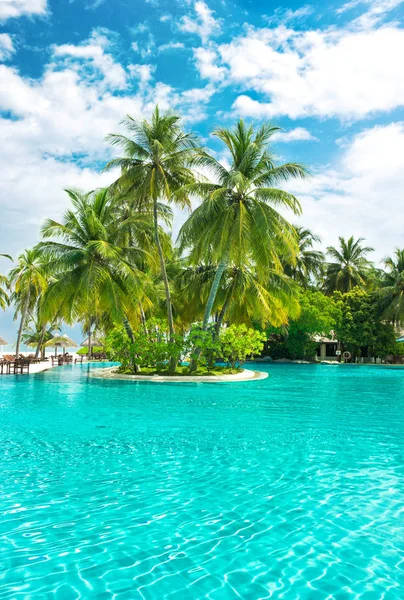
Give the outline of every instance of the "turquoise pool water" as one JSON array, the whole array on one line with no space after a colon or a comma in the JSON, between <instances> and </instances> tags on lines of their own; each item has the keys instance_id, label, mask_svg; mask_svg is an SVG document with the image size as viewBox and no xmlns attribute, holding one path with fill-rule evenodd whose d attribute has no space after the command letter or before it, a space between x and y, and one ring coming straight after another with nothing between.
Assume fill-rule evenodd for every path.
<instances>
[{"instance_id":1,"label":"turquoise pool water","mask_svg":"<svg viewBox=\"0 0 404 600\"><path fill-rule=\"evenodd\" d=\"M114 382L87 379L87 366L68 366L35 376L0 378L0 598L68 600L78 598L113 599L290 599L404 599L404 370L362 366L256 365L271 375L265 381L230 384L165 384Z\"/></svg>"}]
</instances>

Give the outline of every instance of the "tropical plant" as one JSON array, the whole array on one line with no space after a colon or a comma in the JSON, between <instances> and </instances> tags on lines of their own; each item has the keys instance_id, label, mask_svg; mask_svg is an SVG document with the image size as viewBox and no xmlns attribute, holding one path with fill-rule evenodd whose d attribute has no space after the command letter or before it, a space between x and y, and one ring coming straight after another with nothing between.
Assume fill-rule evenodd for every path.
<instances>
[{"instance_id":1,"label":"tropical plant","mask_svg":"<svg viewBox=\"0 0 404 600\"><path fill-rule=\"evenodd\" d=\"M50 323L43 323L36 317L31 315L30 321L24 329L21 338L22 342L27 345L35 348L35 359L41 354L44 359L45 351L45 343L51 340L54 336L55 332L60 332L61 330L60 324L56 322Z\"/></svg>"},{"instance_id":2,"label":"tropical plant","mask_svg":"<svg viewBox=\"0 0 404 600\"><path fill-rule=\"evenodd\" d=\"M270 267L282 271L281 257L286 253L292 257L297 251L295 230L278 211L278 207L291 209L294 214L299 214L301 209L298 201L292 194L274 187L280 182L285 182L294 177L304 177L307 172L303 166L293 162L277 166L273 152L269 147L270 137L280 129L266 123L256 131L240 120L234 130L218 129L214 133L225 145L231 156L231 164L228 169L214 157L203 151L199 153L196 163L211 172L218 182L197 182L183 187L183 193L202 197L203 202L191 215L180 231L179 238L182 248L190 248L190 259L195 265L208 257L217 267L205 308L203 320L203 329L207 329L221 281L226 268L234 265L241 269L247 262L251 262L258 273Z\"/></svg>"},{"instance_id":3,"label":"tropical plant","mask_svg":"<svg viewBox=\"0 0 404 600\"><path fill-rule=\"evenodd\" d=\"M319 236L317 236L308 229L299 226L295 226L298 248L296 256L292 258L291 262L287 261L284 265L285 273L302 286L307 287L310 283L319 279L322 275L324 264L324 254L320 251L313 248L314 243L318 243L321 241Z\"/></svg>"},{"instance_id":4,"label":"tropical plant","mask_svg":"<svg viewBox=\"0 0 404 600\"><path fill-rule=\"evenodd\" d=\"M84 329L92 328L96 320L102 317L112 323L125 321L129 329L128 317L136 314L138 297L141 293L145 275L137 268L137 261L143 261L146 251L138 247L125 245L127 231L133 226L134 219L130 217L122 221L114 218L114 203L106 188L87 193L76 190L67 190L73 207L65 213L62 223L47 219L42 228L43 241L37 247L42 256L52 267L54 279L49 286L44 299L44 312L51 317L57 316L70 323L80 321L84 322Z\"/></svg>"},{"instance_id":5,"label":"tropical plant","mask_svg":"<svg viewBox=\"0 0 404 600\"><path fill-rule=\"evenodd\" d=\"M264 349L264 342L268 339L265 333L249 328L245 325L232 325L222 330L220 337L220 352L223 359L234 370L242 367L248 357L252 358L254 354L258 354Z\"/></svg>"},{"instance_id":6,"label":"tropical plant","mask_svg":"<svg viewBox=\"0 0 404 600\"><path fill-rule=\"evenodd\" d=\"M153 214L154 230L154 237L159 257L162 280L164 285L170 340L173 344L175 332L170 288L159 227L159 206L162 201L175 202L182 208L190 206L188 194L176 195L180 188L194 181L194 175L190 167L192 159L195 154L196 142L194 136L183 131L180 125L180 117L172 114L161 114L157 106L152 115L151 121L143 120L136 120L129 116L123 122L129 135L111 134L107 139L112 145L117 146L124 151L124 156L113 160L107 165L106 169L120 167L121 175L112 187L115 192L129 198L135 208ZM175 370L175 359L170 362L170 371Z\"/></svg>"},{"instance_id":7,"label":"tropical plant","mask_svg":"<svg viewBox=\"0 0 404 600\"><path fill-rule=\"evenodd\" d=\"M327 264L327 270L324 285L324 290L328 294L338 291L345 293L350 291L355 287L365 288L369 272L371 267L371 263L367 258L367 254L373 251L373 248L361 245L365 238L360 238L356 239L352 236L347 240L339 236L339 247L328 246L327 251L332 261Z\"/></svg>"},{"instance_id":8,"label":"tropical plant","mask_svg":"<svg viewBox=\"0 0 404 600\"><path fill-rule=\"evenodd\" d=\"M392 257L385 258L383 262L386 270L382 279L380 294L380 303L382 311L384 317L397 326L404 326L404 249L397 248Z\"/></svg>"},{"instance_id":9,"label":"tropical plant","mask_svg":"<svg viewBox=\"0 0 404 600\"><path fill-rule=\"evenodd\" d=\"M200 151L195 164L211 172L217 182L198 181L183 188L183 193L202 197L203 202L191 215L180 231L179 237L181 248L190 248L190 259L195 265L208 258L217 267L204 310L202 329L207 330L221 282L226 268L234 266L240 270L249 263L254 265L258 281L263 282L264 272L270 268L282 273L282 256L287 255L292 259L297 253L296 233L294 229L277 209L281 207L289 209L295 214L299 214L301 210L298 200L291 194L274 186L295 177L303 177L307 174L304 166L294 163L276 165L275 157L269 146L270 138L280 129L267 123L256 130L240 120L234 130L218 129L214 133L225 145L232 159L229 169L205 151ZM190 370L195 369L195 362L191 362Z\"/></svg>"},{"instance_id":10,"label":"tropical plant","mask_svg":"<svg viewBox=\"0 0 404 600\"><path fill-rule=\"evenodd\" d=\"M10 303L10 299L8 291L9 289L9 281L8 277L4 276L5 275L0 274L0 309L5 310ZM12 256L5 254L0 254L0 258L1 257L7 258L12 261Z\"/></svg>"},{"instance_id":11,"label":"tropical plant","mask_svg":"<svg viewBox=\"0 0 404 600\"><path fill-rule=\"evenodd\" d=\"M26 324L29 311L33 309L38 298L45 291L48 282L47 278L46 267L38 250L34 248L25 251L18 256L15 267L9 272L9 280L13 288L12 299L16 307L15 314L15 319L20 314L20 324L18 330L16 345L16 356L19 357L22 334Z\"/></svg>"}]
</instances>

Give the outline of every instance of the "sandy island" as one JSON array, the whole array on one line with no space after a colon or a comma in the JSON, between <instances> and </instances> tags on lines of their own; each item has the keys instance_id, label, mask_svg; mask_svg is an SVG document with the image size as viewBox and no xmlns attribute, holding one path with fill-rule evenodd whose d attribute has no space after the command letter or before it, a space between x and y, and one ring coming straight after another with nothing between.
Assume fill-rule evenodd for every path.
<instances>
[{"instance_id":1,"label":"sandy island","mask_svg":"<svg viewBox=\"0 0 404 600\"><path fill-rule=\"evenodd\" d=\"M100 369L90 371L91 377L113 380L138 381L173 383L202 383L235 382L258 380L262 380L268 378L268 373L249 370L244 370L240 373L216 376L183 376L147 375L131 375L121 374L116 371L116 367Z\"/></svg>"}]
</instances>

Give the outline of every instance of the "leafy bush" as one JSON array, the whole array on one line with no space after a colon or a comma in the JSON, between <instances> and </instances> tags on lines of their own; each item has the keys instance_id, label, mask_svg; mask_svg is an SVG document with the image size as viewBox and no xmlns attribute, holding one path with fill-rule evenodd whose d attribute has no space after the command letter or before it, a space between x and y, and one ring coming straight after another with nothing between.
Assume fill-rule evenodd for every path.
<instances>
[{"instance_id":1,"label":"leafy bush","mask_svg":"<svg viewBox=\"0 0 404 600\"><path fill-rule=\"evenodd\" d=\"M226 328L221 332L220 339L220 352L223 359L232 369L241 368L249 356L260 353L264 347L264 343L267 339L267 335L259 331L249 328L245 325L233 325Z\"/></svg>"},{"instance_id":2,"label":"leafy bush","mask_svg":"<svg viewBox=\"0 0 404 600\"><path fill-rule=\"evenodd\" d=\"M189 354L190 358L196 360L198 366L206 367L208 371L212 370L216 361L221 356L221 347L219 339L217 337L214 326L209 327L207 331L202 330L201 324L196 324L192 326L187 338L187 346L189 349Z\"/></svg>"},{"instance_id":3,"label":"leafy bush","mask_svg":"<svg viewBox=\"0 0 404 600\"><path fill-rule=\"evenodd\" d=\"M93 347L92 348L92 354L95 354L104 352L104 348L100 346L95 346ZM76 354L81 355L87 355L88 353L88 348L87 346L79 349L76 353Z\"/></svg>"}]
</instances>

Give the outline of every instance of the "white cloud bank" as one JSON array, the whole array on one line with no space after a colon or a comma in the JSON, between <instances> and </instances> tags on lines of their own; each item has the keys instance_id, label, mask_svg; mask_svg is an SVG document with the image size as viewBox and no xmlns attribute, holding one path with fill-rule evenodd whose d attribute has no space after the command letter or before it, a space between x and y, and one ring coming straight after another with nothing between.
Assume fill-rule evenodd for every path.
<instances>
[{"instance_id":1,"label":"white cloud bank","mask_svg":"<svg viewBox=\"0 0 404 600\"><path fill-rule=\"evenodd\" d=\"M304 211L301 221L322 237L324 245L335 244L339 235L348 236L363 236L376 250L374 258L378 260L392 252L396 246L404 247L404 235L402 213L404 182L404 121L382 126L370 128L357 135L343 148L341 158L336 164L326 166L310 179L293 183L293 190L302 201Z\"/></svg>"},{"instance_id":2,"label":"white cloud bank","mask_svg":"<svg viewBox=\"0 0 404 600\"><path fill-rule=\"evenodd\" d=\"M0 21L21 16L44 15L47 9L47 0L0 0Z\"/></svg>"},{"instance_id":3,"label":"white cloud bank","mask_svg":"<svg viewBox=\"0 0 404 600\"><path fill-rule=\"evenodd\" d=\"M293 119L308 117L335 118L342 120L355 120L404 106L404 82L400 57L404 55L404 30L394 23L377 27L359 28L356 20L342 28L316 29L301 31L281 25L271 28L249 28L226 44L212 44L207 48L201 47L194 51L196 64L202 78L235 86L242 91L232 107L237 114L259 118L269 118L285 115ZM249 92L260 95L258 100L250 97Z\"/></svg>"},{"instance_id":4,"label":"white cloud bank","mask_svg":"<svg viewBox=\"0 0 404 600\"><path fill-rule=\"evenodd\" d=\"M2 166L2 176L0 180L0 195L2 199L1 234L2 241L8 252L14 253L37 241L38 225L43 217L60 215L68 203L63 190L66 186L89 189L112 182L113 174L100 174L99 170L111 155L105 140L106 135L119 129L119 123L126 114L137 117L149 115L157 102L162 110L178 107L188 121L204 119L206 105L215 90L210 86L181 93L167 85L153 80L154 68L150 65L131 65L126 69L110 55L108 41L104 37L96 34L82 44L54 46L51 60L40 79L25 78L13 67L0 64L0 111L11 114L13 118L0 117L0 137L4 142L0 147L0 159ZM9 41L3 39L3 48L9 48Z\"/></svg>"}]
</instances>

